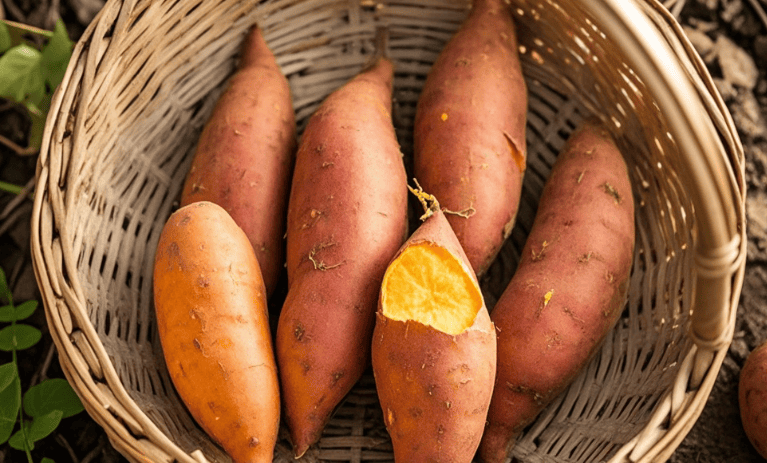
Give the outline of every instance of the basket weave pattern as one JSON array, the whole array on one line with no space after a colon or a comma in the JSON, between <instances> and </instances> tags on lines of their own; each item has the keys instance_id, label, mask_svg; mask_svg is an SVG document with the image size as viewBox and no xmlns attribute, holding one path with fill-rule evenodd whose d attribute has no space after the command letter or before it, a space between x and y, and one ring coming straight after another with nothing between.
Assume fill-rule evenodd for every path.
<instances>
[{"instance_id":1,"label":"basket weave pattern","mask_svg":"<svg viewBox=\"0 0 767 463\"><path fill-rule=\"evenodd\" d=\"M358 72L372 50L376 24L389 25L391 56L396 65L394 121L407 165L412 149L412 126L418 94L433 61L467 13L468 0L307 0L221 1L110 0L78 43L66 75L52 105L41 152L33 224L33 256L51 330L65 372L91 416L104 427L116 448L132 461L229 462L228 458L196 425L176 395L167 373L154 324L151 277L154 253L162 226L173 211L202 126L235 67L240 42L248 27L258 22L290 83L300 131L322 99ZM511 277L535 214L537 201L557 154L580 120L594 114L609 122L629 163L636 203L637 242L629 297L623 316L596 357L572 385L533 424L514 448L514 455L522 461L660 461L668 457L696 419L710 391L732 335L734 311L743 277L745 242L743 155L733 124L707 73L671 16L653 0L622 1L630 14L639 12L653 33L647 38L620 34L613 1L513 0L529 97L527 136L529 160L516 227L481 286L490 309ZM371 376L365 376L332 418L319 445L309 451L302 461L385 461L393 458ZM661 44L690 93L676 96L693 106L677 113L647 67L639 66L632 39L652 48ZM275 462L293 461L284 431L275 451ZM702 134L700 145L691 146L685 127Z\"/></svg>"}]
</instances>

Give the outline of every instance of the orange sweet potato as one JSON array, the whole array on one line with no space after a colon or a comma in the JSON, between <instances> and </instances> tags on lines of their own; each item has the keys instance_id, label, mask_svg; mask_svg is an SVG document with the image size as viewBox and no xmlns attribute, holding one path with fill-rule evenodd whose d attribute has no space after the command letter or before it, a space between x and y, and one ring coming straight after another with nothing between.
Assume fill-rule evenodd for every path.
<instances>
[{"instance_id":1,"label":"orange sweet potato","mask_svg":"<svg viewBox=\"0 0 767 463\"><path fill-rule=\"evenodd\" d=\"M479 444L484 428L495 376L496 350L495 330L489 316L475 275L456 237L442 211L437 206L401 248L387 269L381 288L372 346L372 364L379 398L386 426L391 438L396 462L471 462Z\"/></svg>"},{"instance_id":2,"label":"orange sweet potato","mask_svg":"<svg viewBox=\"0 0 767 463\"><path fill-rule=\"evenodd\" d=\"M743 428L750 442L761 456L767 459L767 343L763 343L749 354L740 373L738 389L739 409Z\"/></svg>"},{"instance_id":3,"label":"orange sweet potato","mask_svg":"<svg viewBox=\"0 0 767 463\"><path fill-rule=\"evenodd\" d=\"M516 218L521 192L522 180L526 165L526 146L525 131L527 107L526 85L521 72L515 28L508 4L503 0L476 0L465 22L443 49L429 73L418 102L414 125L414 174L425 190L437 197L444 208L454 213L447 216L477 275L481 277L490 265L511 231Z\"/></svg>"},{"instance_id":4,"label":"orange sweet potato","mask_svg":"<svg viewBox=\"0 0 767 463\"><path fill-rule=\"evenodd\" d=\"M268 295L274 290L284 265L284 242L285 218L292 166L296 145L296 125L289 86L263 36L260 29L254 27L243 42L239 68L218 101L199 139L195 155L181 195L181 206L204 200L213 202L225 208L248 236L260 264Z\"/></svg>"},{"instance_id":5,"label":"orange sweet potato","mask_svg":"<svg viewBox=\"0 0 767 463\"><path fill-rule=\"evenodd\" d=\"M405 170L391 118L392 62L381 57L372 66L331 94L311 117L299 144L288 210L287 247L288 292L280 316L276 336L276 346L286 421L296 456L300 456L318 439L333 411L369 365L369 356L378 290L386 265L407 236L407 194Z\"/></svg>"},{"instance_id":6,"label":"orange sweet potato","mask_svg":"<svg viewBox=\"0 0 767 463\"><path fill-rule=\"evenodd\" d=\"M197 422L238 463L272 462L280 417L279 386L269 327L264 283L253 249L245 234L223 208L209 202L198 202L180 209L170 217L162 231L156 254L154 272L154 297L158 331L170 376L181 398Z\"/></svg>"},{"instance_id":7,"label":"orange sweet potato","mask_svg":"<svg viewBox=\"0 0 767 463\"><path fill-rule=\"evenodd\" d=\"M488 463L503 462L518 435L575 377L593 355L620 315L626 299L635 241L634 204L626 163L611 137L600 125L589 122L573 135L555 163L542 193L533 226L524 247L517 271L490 314L498 330L498 366L496 383L488 416L488 424L480 448L481 461Z\"/></svg>"}]
</instances>

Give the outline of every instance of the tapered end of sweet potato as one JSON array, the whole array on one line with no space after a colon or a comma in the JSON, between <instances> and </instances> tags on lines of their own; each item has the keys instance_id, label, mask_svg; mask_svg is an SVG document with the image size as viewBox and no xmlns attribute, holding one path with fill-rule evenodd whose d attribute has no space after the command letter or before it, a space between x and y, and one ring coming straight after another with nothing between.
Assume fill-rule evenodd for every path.
<instances>
[{"instance_id":1,"label":"tapered end of sweet potato","mask_svg":"<svg viewBox=\"0 0 767 463\"><path fill-rule=\"evenodd\" d=\"M264 37L261 29L257 26L253 26L249 31L243 42L240 53L240 62L239 67L243 68L260 65L273 66L277 66L275 58Z\"/></svg>"},{"instance_id":2,"label":"tapered end of sweet potato","mask_svg":"<svg viewBox=\"0 0 767 463\"><path fill-rule=\"evenodd\" d=\"M295 459L299 459L303 457L303 456L308 450L310 446L310 444L306 442L301 442L297 444L294 444L293 450L294 456Z\"/></svg>"},{"instance_id":3,"label":"tapered end of sweet potato","mask_svg":"<svg viewBox=\"0 0 767 463\"><path fill-rule=\"evenodd\" d=\"M505 463L509 452L513 447L517 438L517 434L508 431L502 427L490 425L485 429L478 451L478 458L481 463Z\"/></svg>"},{"instance_id":4,"label":"tapered end of sweet potato","mask_svg":"<svg viewBox=\"0 0 767 463\"><path fill-rule=\"evenodd\" d=\"M359 74L354 78L361 80L370 80L376 82L380 82L390 93L393 85L394 66L393 62L389 59L383 56L378 56Z\"/></svg>"},{"instance_id":5,"label":"tapered end of sweet potato","mask_svg":"<svg viewBox=\"0 0 767 463\"><path fill-rule=\"evenodd\" d=\"M422 241L406 247L390 265L383 280L381 296L382 314L388 318L401 321L413 320L445 333L453 335L460 334L473 325L475 318L484 305L480 290L464 264L454 255L445 248L428 241Z\"/></svg>"},{"instance_id":6,"label":"tapered end of sweet potato","mask_svg":"<svg viewBox=\"0 0 767 463\"><path fill-rule=\"evenodd\" d=\"M300 459L309 449L313 445L319 441L325 424L327 420L319 420L314 422L303 416L296 416L286 409L283 414L283 418L288 426L294 459Z\"/></svg>"}]
</instances>

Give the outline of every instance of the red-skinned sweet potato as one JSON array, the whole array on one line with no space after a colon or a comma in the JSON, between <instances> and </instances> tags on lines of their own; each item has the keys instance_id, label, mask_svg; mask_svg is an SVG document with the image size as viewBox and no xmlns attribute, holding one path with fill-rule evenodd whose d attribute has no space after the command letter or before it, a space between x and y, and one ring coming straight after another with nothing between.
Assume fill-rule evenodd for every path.
<instances>
[{"instance_id":1,"label":"red-skinned sweet potato","mask_svg":"<svg viewBox=\"0 0 767 463\"><path fill-rule=\"evenodd\" d=\"M632 263L635 238L633 197L626 164L615 143L602 126L589 122L573 135L557 160L545 185L533 225L523 250L517 271L490 314L498 330L498 360L497 379L488 416L488 423L480 448L481 460L487 463L503 462L518 435L575 377L593 355L620 315L625 302Z\"/></svg>"},{"instance_id":2,"label":"red-skinned sweet potato","mask_svg":"<svg viewBox=\"0 0 767 463\"><path fill-rule=\"evenodd\" d=\"M297 156L288 210L287 249L288 293L280 315L276 339L277 355L280 368L285 417L296 455L300 456L317 440L335 408L358 380L369 363L370 348L378 291L386 266L407 235L407 189L405 170L391 118L392 62L380 57L373 65L330 95L312 116L302 137Z\"/></svg>"},{"instance_id":3,"label":"red-skinned sweet potato","mask_svg":"<svg viewBox=\"0 0 767 463\"><path fill-rule=\"evenodd\" d=\"M224 209L213 203L203 201L181 208L171 216L164 227L159 241L154 264L154 297L158 331L168 370L174 385L195 420L238 463L271 462L280 422L280 404L278 379L269 326L265 288L257 260L249 240Z\"/></svg>"},{"instance_id":4,"label":"red-skinned sweet potato","mask_svg":"<svg viewBox=\"0 0 767 463\"><path fill-rule=\"evenodd\" d=\"M471 462L483 432L495 375L496 347L495 331L491 322L475 275L455 235L441 210L436 206L432 212L401 248L387 269L382 284L372 346L372 363L377 390L387 429L391 437L396 462Z\"/></svg>"},{"instance_id":5,"label":"red-skinned sweet potato","mask_svg":"<svg viewBox=\"0 0 767 463\"><path fill-rule=\"evenodd\" d=\"M752 445L763 458L767 459L767 343L763 343L749 354L740 373L738 389L739 409L743 428Z\"/></svg>"},{"instance_id":6,"label":"red-skinned sweet potato","mask_svg":"<svg viewBox=\"0 0 767 463\"><path fill-rule=\"evenodd\" d=\"M296 146L296 125L289 86L264 38L260 29L254 27L244 40L238 70L217 102L216 106L201 134L193 161L185 182L180 201L182 206L204 200L213 202L223 207L246 233L256 253L263 275L268 295L273 292L284 265L284 244L285 219L292 167Z\"/></svg>"},{"instance_id":7,"label":"red-skinned sweet potato","mask_svg":"<svg viewBox=\"0 0 767 463\"><path fill-rule=\"evenodd\" d=\"M444 208L452 213L447 216L477 275L481 277L490 265L513 228L517 213L526 163L526 147L525 132L527 105L526 85L521 72L515 29L509 6L504 0L476 0L465 22L443 49L428 75L418 102L414 125L414 174L425 190L437 197Z\"/></svg>"}]
</instances>

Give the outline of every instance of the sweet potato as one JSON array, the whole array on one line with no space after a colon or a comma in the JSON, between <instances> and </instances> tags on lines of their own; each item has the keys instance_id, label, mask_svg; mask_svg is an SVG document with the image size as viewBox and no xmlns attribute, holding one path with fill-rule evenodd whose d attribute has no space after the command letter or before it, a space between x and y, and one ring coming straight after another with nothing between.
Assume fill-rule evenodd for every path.
<instances>
[{"instance_id":1,"label":"sweet potato","mask_svg":"<svg viewBox=\"0 0 767 463\"><path fill-rule=\"evenodd\" d=\"M311 117L299 144L288 209L287 246L288 293L280 315L276 337L276 347L284 404L284 413L296 456L302 455L320 436L334 409L346 395L368 366L378 291L387 264L407 236L407 186L405 170L391 118L392 62L381 57L369 68L331 94Z\"/></svg>"},{"instance_id":2,"label":"sweet potato","mask_svg":"<svg viewBox=\"0 0 767 463\"><path fill-rule=\"evenodd\" d=\"M749 354L740 373L738 388L739 409L743 428L750 442L760 455L767 459L767 342L760 345Z\"/></svg>"},{"instance_id":3,"label":"sweet potato","mask_svg":"<svg viewBox=\"0 0 767 463\"><path fill-rule=\"evenodd\" d=\"M213 203L202 201L181 208L170 217L161 233L154 264L154 297L158 331L168 370L174 385L195 420L237 463L272 462L280 418L279 384L269 327L264 283L254 251L245 234L223 208Z\"/></svg>"},{"instance_id":4,"label":"sweet potato","mask_svg":"<svg viewBox=\"0 0 767 463\"><path fill-rule=\"evenodd\" d=\"M453 231L439 207L433 207L431 216L426 219L401 248L387 269L381 287L372 347L372 363L378 395L387 429L391 437L396 462L471 462L481 439L495 378L496 346L495 332L474 273Z\"/></svg>"},{"instance_id":5,"label":"sweet potato","mask_svg":"<svg viewBox=\"0 0 767 463\"><path fill-rule=\"evenodd\" d=\"M424 190L436 196L449 214L448 219L478 277L485 273L513 228L520 199L523 175L526 167L526 146L525 131L527 107L527 92L520 66L515 28L507 2L503 0L475 0L469 15L458 31L445 46L430 71L419 99L414 124L414 173Z\"/></svg>"},{"instance_id":6,"label":"sweet potato","mask_svg":"<svg viewBox=\"0 0 767 463\"><path fill-rule=\"evenodd\" d=\"M498 331L498 366L496 383L488 416L489 423L480 446L480 456L485 463L504 461L517 436L575 377L593 355L622 312L626 300L635 239L634 204L626 163L610 135L596 123L589 121L574 134L556 161L544 187L532 228L525 244L517 270L490 315Z\"/></svg>"},{"instance_id":7,"label":"sweet potato","mask_svg":"<svg viewBox=\"0 0 767 463\"><path fill-rule=\"evenodd\" d=\"M182 206L198 201L208 200L225 208L248 236L260 264L268 295L272 294L283 268L285 219L292 165L296 147L296 125L289 86L264 38L260 29L254 27L243 42L239 68L218 100L216 106L200 136L194 158L185 182L180 201Z\"/></svg>"}]
</instances>

